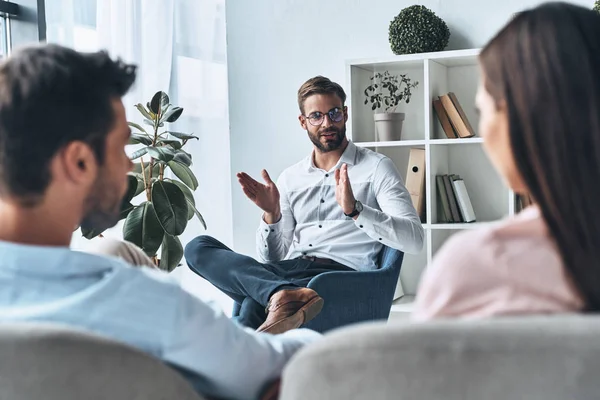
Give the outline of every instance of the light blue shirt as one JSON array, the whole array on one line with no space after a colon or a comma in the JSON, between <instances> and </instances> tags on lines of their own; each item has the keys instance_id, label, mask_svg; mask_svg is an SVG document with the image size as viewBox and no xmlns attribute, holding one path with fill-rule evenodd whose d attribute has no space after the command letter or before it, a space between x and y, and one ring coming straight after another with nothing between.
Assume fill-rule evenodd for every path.
<instances>
[{"instance_id":1,"label":"light blue shirt","mask_svg":"<svg viewBox=\"0 0 600 400\"><path fill-rule=\"evenodd\" d=\"M120 341L140 349L173 365L197 373L211 382L208 395L228 398L245 399L256 398L266 383L280 376L282 369L291 356L304 345L320 338L318 333L302 329L288 332L282 335L258 334L231 321L226 315L183 290L172 276L157 270L132 267L118 259L73 251L67 248L20 245L0 241L0 321L35 321L64 323L91 331Z\"/></svg>"}]
</instances>

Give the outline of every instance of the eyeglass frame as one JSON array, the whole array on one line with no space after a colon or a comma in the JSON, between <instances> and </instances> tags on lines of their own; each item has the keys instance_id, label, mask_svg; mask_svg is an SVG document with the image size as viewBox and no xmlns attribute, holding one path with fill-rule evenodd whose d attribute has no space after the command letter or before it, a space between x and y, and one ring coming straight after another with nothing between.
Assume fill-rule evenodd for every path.
<instances>
[{"instance_id":1,"label":"eyeglass frame","mask_svg":"<svg viewBox=\"0 0 600 400\"><path fill-rule=\"evenodd\" d=\"M344 119L347 114L347 106L343 105L341 109L339 107L335 107L324 113L323 113L319 111L315 111L309 115L307 116L303 114L300 115L306 120L308 120L308 123L313 126L320 126L324 123L326 115L332 123L340 123ZM342 113L342 117L343 118L338 121L334 121L331 115L332 111L336 109L339 109ZM322 114L322 118L320 122L318 124L314 124L311 120L310 115L314 114L315 113L320 113Z\"/></svg>"}]
</instances>

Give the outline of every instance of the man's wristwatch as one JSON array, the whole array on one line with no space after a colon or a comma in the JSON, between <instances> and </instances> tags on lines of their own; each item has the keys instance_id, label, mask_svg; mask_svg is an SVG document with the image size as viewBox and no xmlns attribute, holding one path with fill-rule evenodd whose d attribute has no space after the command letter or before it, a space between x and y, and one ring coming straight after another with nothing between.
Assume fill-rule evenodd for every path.
<instances>
[{"instance_id":1,"label":"man's wristwatch","mask_svg":"<svg viewBox=\"0 0 600 400\"><path fill-rule=\"evenodd\" d=\"M359 214L363 211L363 206L361 202L357 200L355 202L354 210L350 213L349 214L343 213L347 216L352 218Z\"/></svg>"}]
</instances>

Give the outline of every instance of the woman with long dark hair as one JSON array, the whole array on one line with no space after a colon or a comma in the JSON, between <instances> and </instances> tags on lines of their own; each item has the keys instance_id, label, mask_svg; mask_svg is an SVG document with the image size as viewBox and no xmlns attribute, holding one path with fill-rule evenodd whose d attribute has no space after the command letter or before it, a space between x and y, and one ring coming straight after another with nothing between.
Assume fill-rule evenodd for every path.
<instances>
[{"instance_id":1,"label":"woman with long dark hair","mask_svg":"<svg viewBox=\"0 0 600 400\"><path fill-rule=\"evenodd\" d=\"M417 320L446 317L480 318L489 316L600 311L600 15L591 10L565 3L547 3L518 14L485 46L480 55L481 79L476 101L480 114L479 128L487 155L508 186L518 194L531 194L535 204L517 215L493 227L456 234L444 245L423 277L413 318Z\"/></svg>"}]
</instances>

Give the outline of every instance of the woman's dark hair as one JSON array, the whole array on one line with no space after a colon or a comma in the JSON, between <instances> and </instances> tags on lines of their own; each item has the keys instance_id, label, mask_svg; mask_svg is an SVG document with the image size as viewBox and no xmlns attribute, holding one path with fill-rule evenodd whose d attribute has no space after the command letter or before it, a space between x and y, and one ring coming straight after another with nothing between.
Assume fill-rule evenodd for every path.
<instances>
[{"instance_id":1,"label":"woman's dark hair","mask_svg":"<svg viewBox=\"0 0 600 400\"><path fill-rule=\"evenodd\" d=\"M104 162L105 140L115 122L112 100L121 98L129 89L135 80L136 70L135 66L111 59L106 52L82 53L57 45L41 45L22 49L11 56L0 66L0 197L11 197L26 205L34 205L39 201L51 180L50 171L50 161L62 147L73 141L82 141L90 144L100 165Z\"/></svg>"},{"instance_id":2,"label":"woman's dark hair","mask_svg":"<svg viewBox=\"0 0 600 400\"><path fill-rule=\"evenodd\" d=\"M586 303L586 312L600 312L600 15L594 11L570 4L557 2L545 4L518 14L481 50L480 59L486 89L495 100L497 107L505 107L508 115L511 148L518 169L530 193L540 208L571 279Z\"/></svg>"}]
</instances>

